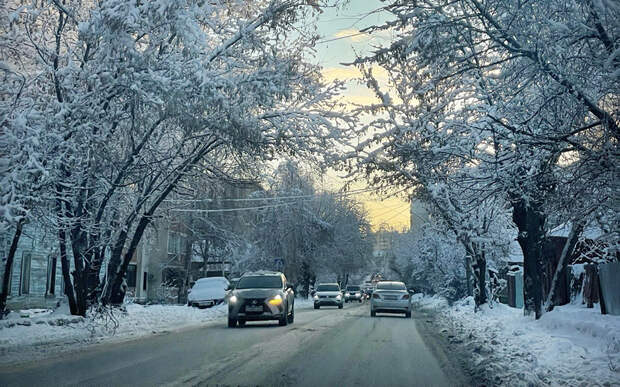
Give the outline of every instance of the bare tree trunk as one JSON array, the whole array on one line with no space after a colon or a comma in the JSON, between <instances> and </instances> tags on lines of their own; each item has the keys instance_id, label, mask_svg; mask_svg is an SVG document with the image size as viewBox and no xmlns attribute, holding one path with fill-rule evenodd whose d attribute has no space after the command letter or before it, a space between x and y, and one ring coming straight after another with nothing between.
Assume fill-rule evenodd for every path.
<instances>
[{"instance_id":1,"label":"bare tree trunk","mask_svg":"<svg viewBox=\"0 0 620 387\"><path fill-rule=\"evenodd\" d=\"M565 262L567 257L571 256L579 238L585 226L585 222L573 222L569 234L565 243L554 274L545 304L545 311L552 311L555 305L553 299L555 295L559 277L565 266Z\"/></svg>"},{"instance_id":2,"label":"bare tree trunk","mask_svg":"<svg viewBox=\"0 0 620 387\"><path fill-rule=\"evenodd\" d=\"M0 319L3 319L5 312L9 288L10 277L12 272L12 268L18 244L22 234L23 226L25 220L22 219L17 223L15 232L10 248L9 252L4 269L3 279L2 286L2 292L0 295Z\"/></svg>"},{"instance_id":3,"label":"bare tree trunk","mask_svg":"<svg viewBox=\"0 0 620 387\"><path fill-rule=\"evenodd\" d=\"M70 274L70 264L67 256L66 239L66 234L63 225L58 225L58 230L59 246L62 272L64 284L64 291L68 299L71 315L78 315L78 309L73 286ZM62 204L59 198L57 201L57 212L59 215L59 219L62 219Z\"/></svg>"},{"instance_id":4,"label":"bare tree trunk","mask_svg":"<svg viewBox=\"0 0 620 387\"><path fill-rule=\"evenodd\" d=\"M466 254L465 259L465 265L466 281L467 295L469 296L473 296L472 281L472 267L471 256L468 254Z\"/></svg>"},{"instance_id":5,"label":"bare tree trunk","mask_svg":"<svg viewBox=\"0 0 620 387\"><path fill-rule=\"evenodd\" d=\"M520 199L513 202L513 220L518 227L519 233L517 240L523 250L524 260L524 314L527 315L534 313L537 320L542 316L543 293L541 276L542 274L542 250L544 239L544 227L545 217L537 203L526 203L524 200Z\"/></svg>"},{"instance_id":6,"label":"bare tree trunk","mask_svg":"<svg viewBox=\"0 0 620 387\"><path fill-rule=\"evenodd\" d=\"M475 284L474 299L476 308L478 308L487 302L486 281L486 266L487 268L486 258L483 251L481 251L480 246L474 246L473 249L475 253L475 261L473 273L474 274Z\"/></svg>"}]
</instances>

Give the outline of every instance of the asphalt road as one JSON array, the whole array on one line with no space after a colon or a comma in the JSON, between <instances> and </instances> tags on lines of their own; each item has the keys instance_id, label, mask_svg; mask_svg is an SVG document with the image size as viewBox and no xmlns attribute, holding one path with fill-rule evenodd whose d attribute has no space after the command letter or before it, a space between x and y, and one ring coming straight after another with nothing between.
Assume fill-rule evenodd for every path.
<instances>
[{"instance_id":1,"label":"asphalt road","mask_svg":"<svg viewBox=\"0 0 620 387\"><path fill-rule=\"evenodd\" d=\"M447 355L428 338L424 341L414 319L407 319L399 315L380 315L370 318L367 304L347 304L344 309L330 308L296 310L295 324L279 328L276 323L248 323L245 328L227 329L225 321L209 324L201 328L168 333L128 342L102 345L84 351L62 354L55 358L32 363L0 368L0 386L96 385L133 386L172 385L198 385L357 386L451 386L463 384L461 376L446 364Z\"/></svg>"}]
</instances>

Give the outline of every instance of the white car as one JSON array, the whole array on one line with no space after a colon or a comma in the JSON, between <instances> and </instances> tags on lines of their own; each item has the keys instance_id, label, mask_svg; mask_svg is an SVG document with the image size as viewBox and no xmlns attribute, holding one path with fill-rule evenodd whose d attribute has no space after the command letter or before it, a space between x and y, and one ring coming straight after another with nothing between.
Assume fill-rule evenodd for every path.
<instances>
[{"instance_id":1,"label":"white car","mask_svg":"<svg viewBox=\"0 0 620 387\"><path fill-rule=\"evenodd\" d=\"M197 280L193 286L189 291L188 296L188 306L192 306L202 308L214 306L223 302L226 296L229 285L229 281L224 277L208 277Z\"/></svg>"},{"instance_id":2,"label":"white car","mask_svg":"<svg viewBox=\"0 0 620 387\"><path fill-rule=\"evenodd\" d=\"M320 309L321 306L329 305L336 306L342 310L344 301L342 292L338 283L324 283L318 285L313 295L314 305L314 309Z\"/></svg>"},{"instance_id":3,"label":"white car","mask_svg":"<svg viewBox=\"0 0 620 387\"><path fill-rule=\"evenodd\" d=\"M377 312L384 313L404 313L406 318L410 318L412 310L411 297L403 282L393 281L379 281L372 295L370 309L371 317L375 317Z\"/></svg>"}]
</instances>

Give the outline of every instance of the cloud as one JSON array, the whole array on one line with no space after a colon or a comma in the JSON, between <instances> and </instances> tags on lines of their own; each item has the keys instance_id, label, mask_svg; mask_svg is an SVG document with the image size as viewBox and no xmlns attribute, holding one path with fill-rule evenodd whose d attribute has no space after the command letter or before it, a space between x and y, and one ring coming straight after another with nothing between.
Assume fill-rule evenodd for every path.
<instances>
[{"instance_id":1,"label":"cloud","mask_svg":"<svg viewBox=\"0 0 620 387\"><path fill-rule=\"evenodd\" d=\"M351 66L345 67L327 67L322 70L322 74L326 82L331 82L337 79L345 81L348 80L360 79L362 75L359 69L355 67ZM386 83L388 79L388 72L383 68L377 65L373 65L371 69L374 76L381 84Z\"/></svg>"},{"instance_id":2,"label":"cloud","mask_svg":"<svg viewBox=\"0 0 620 387\"><path fill-rule=\"evenodd\" d=\"M365 41L370 39L370 35L363 33L358 30L354 29L344 29L337 32L337 33L333 35L336 38L345 38L349 39L353 42L357 42L356 43Z\"/></svg>"}]
</instances>

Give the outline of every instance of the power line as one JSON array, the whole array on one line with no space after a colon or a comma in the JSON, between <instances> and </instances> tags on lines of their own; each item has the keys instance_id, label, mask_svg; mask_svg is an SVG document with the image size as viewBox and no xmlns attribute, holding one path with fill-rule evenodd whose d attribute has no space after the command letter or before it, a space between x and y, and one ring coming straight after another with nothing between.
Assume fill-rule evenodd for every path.
<instances>
[{"instance_id":1,"label":"power line","mask_svg":"<svg viewBox=\"0 0 620 387\"><path fill-rule=\"evenodd\" d=\"M287 203L283 203L262 206L248 207L217 209L168 209L168 211L179 212L206 213L229 212L252 210L255 210L273 208L290 205L293 204L297 204L297 202L291 202Z\"/></svg>"},{"instance_id":2,"label":"power line","mask_svg":"<svg viewBox=\"0 0 620 387\"><path fill-rule=\"evenodd\" d=\"M316 198L320 198L323 194L309 194L305 195L285 196L266 197L260 198L229 198L207 199L167 199L163 201L168 202L186 203L198 202L212 202L225 201L236 202L257 201L280 200L293 199ZM347 196L362 193L378 190L375 188L366 188L346 192L336 193L332 193L332 195L339 196Z\"/></svg>"}]
</instances>

